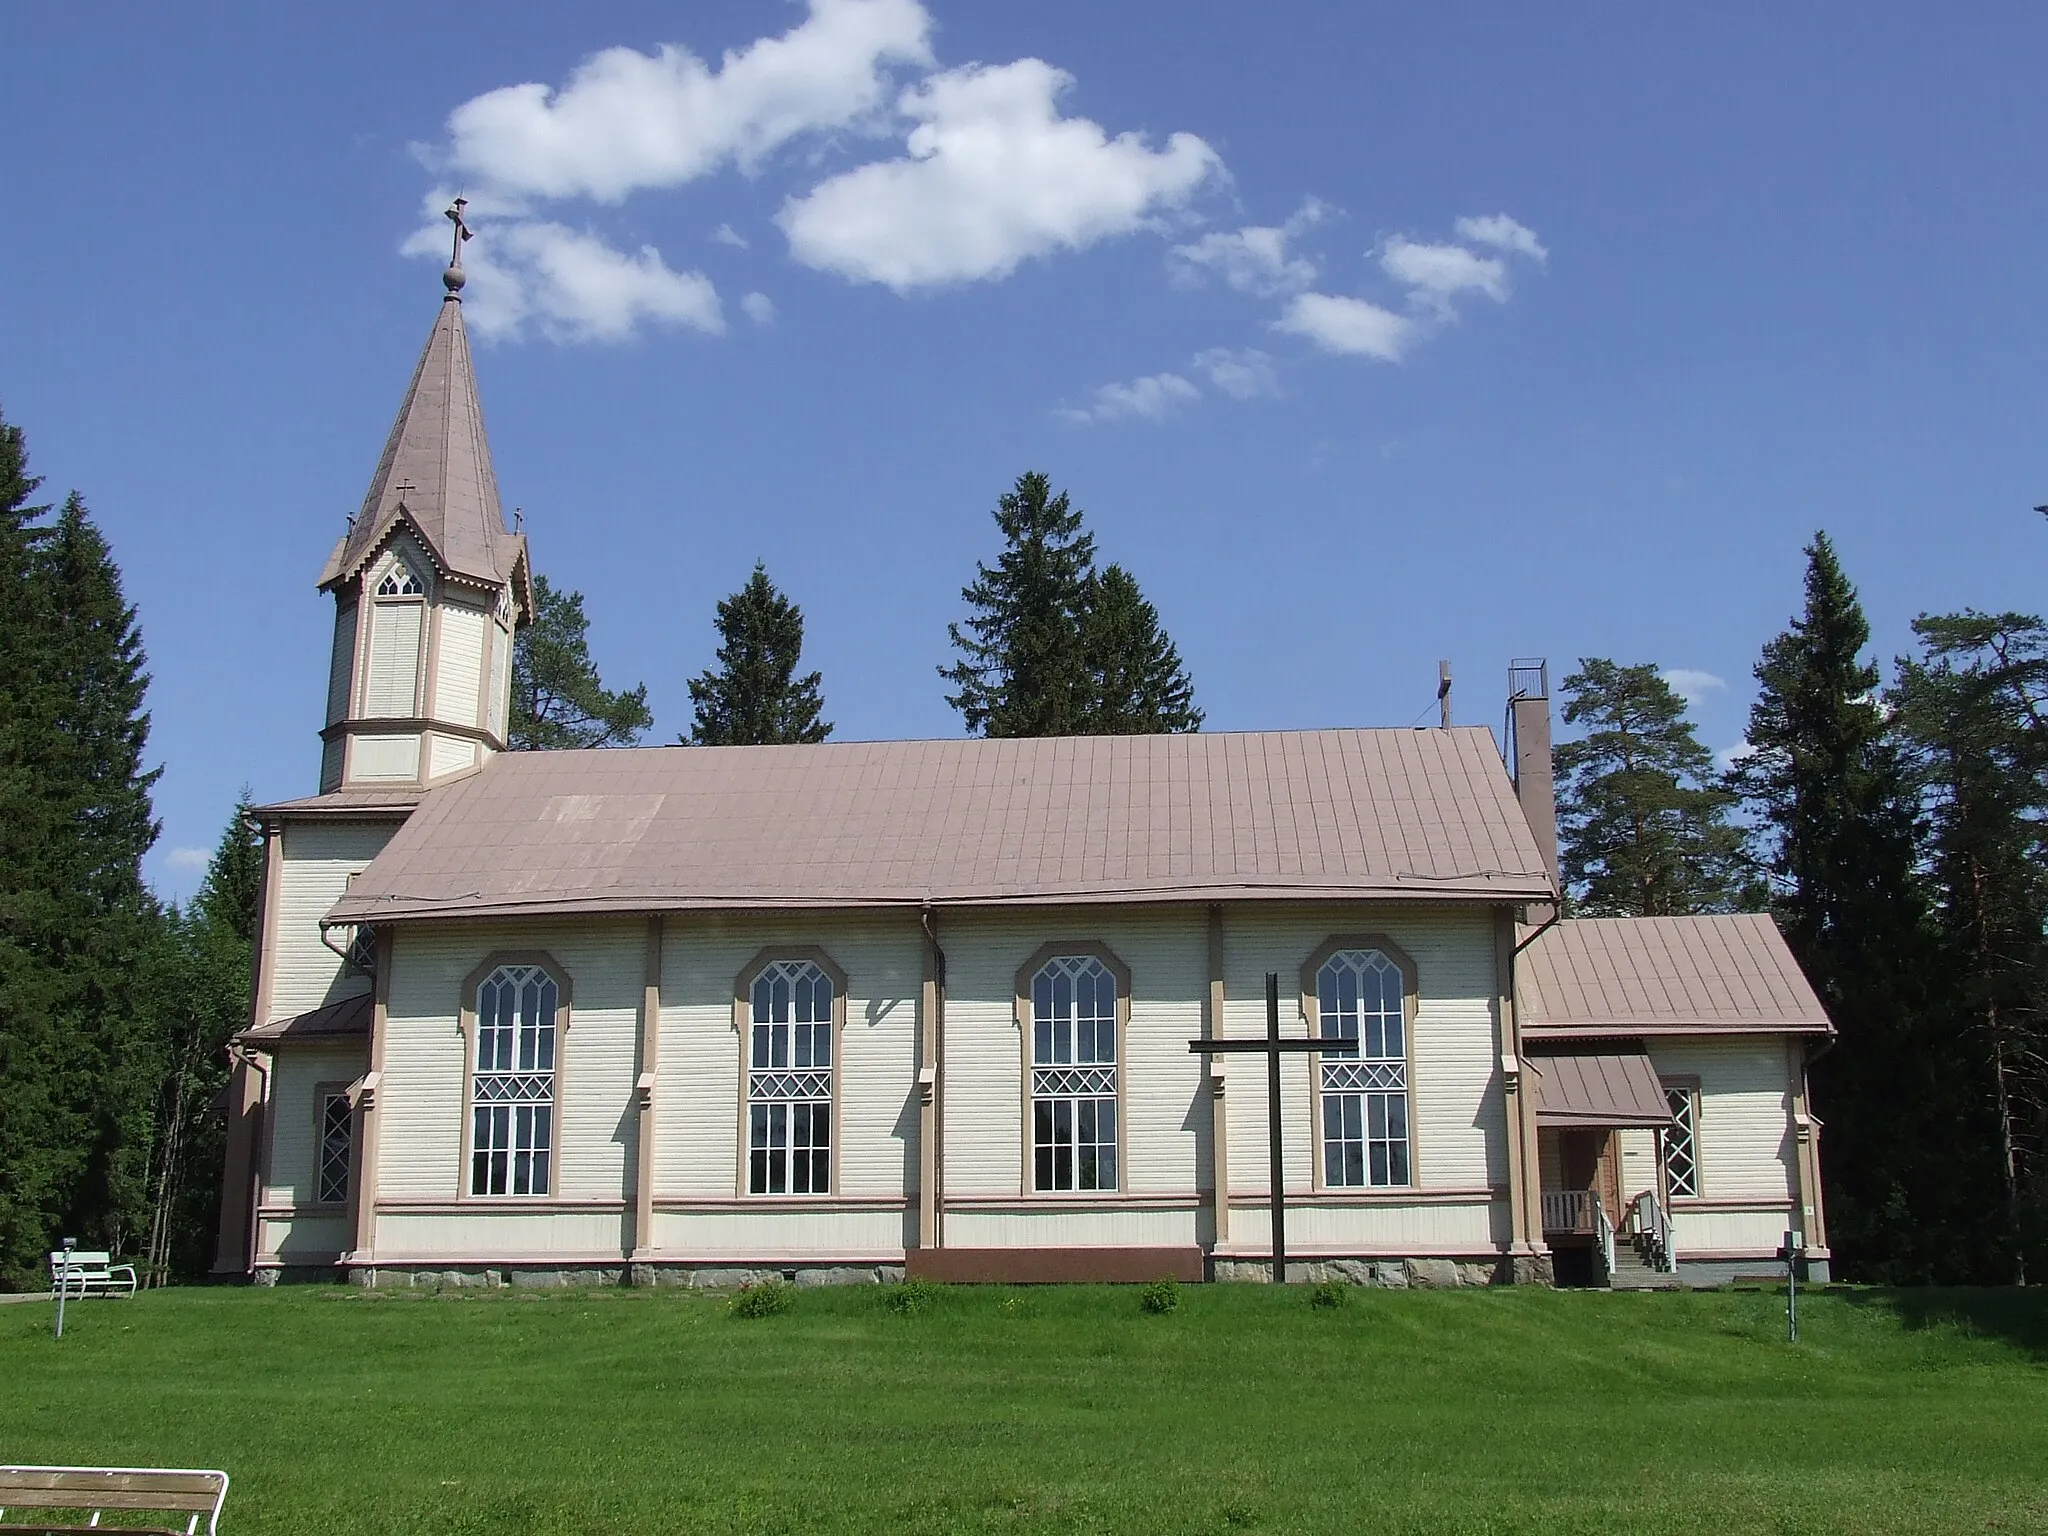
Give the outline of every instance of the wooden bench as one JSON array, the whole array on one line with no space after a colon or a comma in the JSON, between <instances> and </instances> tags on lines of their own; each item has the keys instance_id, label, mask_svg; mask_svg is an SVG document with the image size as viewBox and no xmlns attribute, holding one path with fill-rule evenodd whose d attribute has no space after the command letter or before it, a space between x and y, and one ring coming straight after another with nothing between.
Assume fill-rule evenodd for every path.
<instances>
[{"instance_id":1,"label":"wooden bench","mask_svg":"<svg viewBox=\"0 0 2048 1536\"><path fill-rule=\"evenodd\" d=\"M72 1251L68 1255L60 1251L49 1254L53 1296L61 1284L66 1297L105 1296L133 1296L138 1286L133 1265L112 1263L109 1252Z\"/></svg>"},{"instance_id":2,"label":"wooden bench","mask_svg":"<svg viewBox=\"0 0 2048 1536\"><path fill-rule=\"evenodd\" d=\"M225 1471L201 1470L0 1466L0 1532L55 1535L89 1529L143 1533L149 1536L198 1536L203 1515L205 1536L216 1536L218 1516L230 1481ZM103 1525L103 1514L185 1516L184 1524ZM66 1511L89 1516L87 1521L54 1522L42 1517L40 1511Z\"/></svg>"}]
</instances>

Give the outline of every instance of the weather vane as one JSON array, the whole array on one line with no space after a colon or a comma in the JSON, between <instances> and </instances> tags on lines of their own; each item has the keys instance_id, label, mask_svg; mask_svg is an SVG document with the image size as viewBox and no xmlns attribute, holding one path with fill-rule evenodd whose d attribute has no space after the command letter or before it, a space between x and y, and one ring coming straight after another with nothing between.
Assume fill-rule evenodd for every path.
<instances>
[{"instance_id":1,"label":"weather vane","mask_svg":"<svg viewBox=\"0 0 2048 1536\"><path fill-rule=\"evenodd\" d=\"M465 224L462 212L468 202L465 198L458 196L444 214L455 226L452 237L450 263L444 274L444 284L450 296L456 296L464 284L465 276L461 264L462 244L472 238L472 232Z\"/></svg>"}]
</instances>

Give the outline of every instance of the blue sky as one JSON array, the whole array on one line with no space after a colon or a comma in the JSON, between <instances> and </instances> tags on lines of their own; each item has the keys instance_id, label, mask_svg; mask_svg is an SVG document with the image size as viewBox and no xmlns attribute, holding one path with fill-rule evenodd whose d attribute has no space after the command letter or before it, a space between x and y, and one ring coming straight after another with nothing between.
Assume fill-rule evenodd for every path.
<instances>
[{"instance_id":1,"label":"blue sky","mask_svg":"<svg viewBox=\"0 0 2048 1536\"><path fill-rule=\"evenodd\" d=\"M661 741L687 723L686 678L710 663L712 606L760 559L802 608L840 736L955 734L937 675L960 587L995 549L989 509L1021 470L1047 471L1161 609L1216 730L1427 719L1438 657L1454 661L1460 717L1498 723L1509 657L1607 655L1692 673L1703 738L1720 750L1739 742L1757 650L1797 605L1801 544L1820 526L1835 535L1889 657L1919 610L2041 607L2048 472L2043 452L2045 13L2037 7L1436 8L818 0L813 4L418 7L28 7L9 20L10 88L0 95L11 238L0 244L0 402L54 492L79 487L116 544L151 656L163 837L148 870L167 895L187 892L239 786L273 799L312 791L331 612L313 577L362 493L439 298L440 199L472 198L470 316L502 492L525 511L538 569L585 594L606 679L649 683Z\"/></svg>"}]
</instances>

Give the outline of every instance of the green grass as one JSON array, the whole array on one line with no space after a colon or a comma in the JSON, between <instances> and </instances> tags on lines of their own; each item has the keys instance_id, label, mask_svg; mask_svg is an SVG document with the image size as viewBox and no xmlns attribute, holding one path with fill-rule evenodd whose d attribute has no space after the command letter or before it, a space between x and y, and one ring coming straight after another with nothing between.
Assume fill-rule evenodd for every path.
<instances>
[{"instance_id":1,"label":"green grass","mask_svg":"<svg viewBox=\"0 0 2048 1536\"><path fill-rule=\"evenodd\" d=\"M786 1315L742 1320L721 1296L668 1291L359 1294L338 1288L182 1291L71 1305L60 1344L43 1303L0 1308L0 1460L222 1467L234 1475L223 1528L244 1533L1099 1532L1908 1532L2048 1529L2048 1303L2039 1292L1837 1293L1803 1298L1801 1344L1785 1344L1781 1294L1355 1293L1340 1307L1313 1308L1305 1287L1195 1286L1164 1316L1142 1313L1136 1289L944 1289L925 1307L895 1312L878 1288L802 1292Z\"/></svg>"}]
</instances>

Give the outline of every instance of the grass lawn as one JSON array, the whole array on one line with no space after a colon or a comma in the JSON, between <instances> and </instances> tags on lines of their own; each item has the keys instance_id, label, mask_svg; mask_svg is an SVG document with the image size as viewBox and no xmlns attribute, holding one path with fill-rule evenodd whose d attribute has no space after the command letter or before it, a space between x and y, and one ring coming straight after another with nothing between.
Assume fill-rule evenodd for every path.
<instances>
[{"instance_id":1,"label":"grass lawn","mask_svg":"<svg viewBox=\"0 0 2048 1536\"><path fill-rule=\"evenodd\" d=\"M891 1313L879 1288L802 1292L788 1315L737 1320L719 1295L673 1291L357 1293L340 1288L197 1289L70 1305L62 1344L50 1340L48 1304L0 1307L0 1461L225 1467L234 1479L222 1526L227 1533L706 1532L1697 1532L2048 1531L2048 1299L2040 1292L1831 1293L1802 1298L1802 1343L1784 1343L1782 1295L1747 1293L1353 1292L1341 1309L1314 1311L1304 1288L1188 1287L1171 1315L1144 1315L1132 1289L950 1289L918 1316Z\"/></svg>"}]
</instances>

